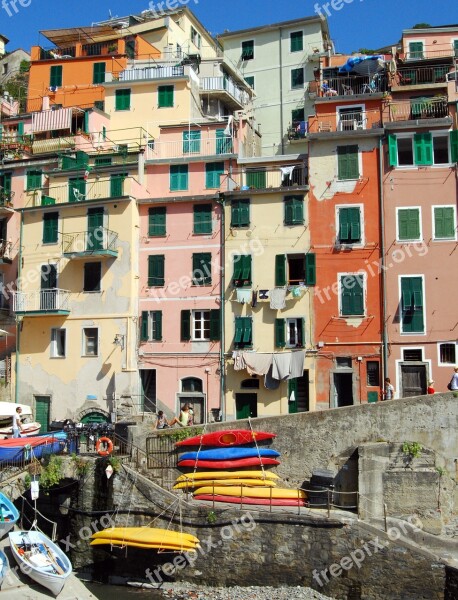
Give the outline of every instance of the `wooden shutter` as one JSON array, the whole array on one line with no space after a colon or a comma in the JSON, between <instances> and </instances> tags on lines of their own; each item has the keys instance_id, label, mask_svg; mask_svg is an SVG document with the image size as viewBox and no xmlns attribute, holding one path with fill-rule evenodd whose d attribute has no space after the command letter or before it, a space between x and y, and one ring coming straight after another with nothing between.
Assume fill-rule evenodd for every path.
<instances>
[{"instance_id":1,"label":"wooden shutter","mask_svg":"<svg viewBox=\"0 0 458 600\"><path fill-rule=\"evenodd\" d=\"M224 172L224 162L220 162L216 163L206 163L206 189L218 189L220 186L220 177Z\"/></svg>"},{"instance_id":2,"label":"wooden shutter","mask_svg":"<svg viewBox=\"0 0 458 600\"><path fill-rule=\"evenodd\" d=\"M21 141L24 134L24 122L20 121L17 126L17 130L18 140Z\"/></svg>"},{"instance_id":3,"label":"wooden shutter","mask_svg":"<svg viewBox=\"0 0 458 600\"><path fill-rule=\"evenodd\" d=\"M433 150L432 133L423 133L421 134L414 134L414 149L415 163L418 165L433 165Z\"/></svg>"},{"instance_id":4,"label":"wooden shutter","mask_svg":"<svg viewBox=\"0 0 458 600\"><path fill-rule=\"evenodd\" d=\"M311 286L316 286L316 254L312 253L305 254L305 284Z\"/></svg>"},{"instance_id":5,"label":"wooden shutter","mask_svg":"<svg viewBox=\"0 0 458 600\"><path fill-rule=\"evenodd\" d=\"M50 71L50 82L49 87L58 87L62 86L62 66L60 65L54 65L56 66L51 66Z\"/></svg>"},{"instance_id":6,"label":"wooden shutter","mask_svg":"<svg viewBox=\"0 0 458 600\"><path fill-rule=\"evenodd\" d=\"M392 167L398 166L398 152L397 139L396 135L390 134L388 136L389 162L389 165Z\"/></svg>"},{"instance_id":7,"label":"wooden shutter","mask_svg":"<svg viewBox=\"0 0 458 600\"><path fill-rule=\"evenodd\" d=\"M454 208L450 206L451 207L435 207L434 210L434 233L434 237L437 239L454 239L456 235L455 230Z\"/></svg>"},{"instance_id":8,"label":"wooden shutter","mask_svg":"<svg viewBox=\"0 0 458 600\"><path fill-rule=\"evenodd\" d=\"M150 255L148 258L148 287L163 287L165 283L164 277L165 277L165 255Z\"/></svg>"},{"instance_id":9,"label":"wooden shutter","mask_svg":"<svg viewBox=\"0 0 458 600\"><path fill-rule=\"evenodd\" d=\"M210 311L210 341L221 341L221 311L216 309Z\"/></svg>"},{"instance_id":10,"label":"wooden shutter","mask_svg":"<svg viewBox=\"0 0 458 600\"><path fill-rule=\"evenodd\" d=\"M299 334L300 336L298 341L300 347L305 347L305 320L304 318L300 318L299 320L298 318Z\"/></svg>"},{"instance_id":11,"label":"wooden shutter","mask_svg":"<svg viewBox=\"0 0 458 600\"><path fill-rule=\"evenodd\" d=\"M276 256L275 267L275 284L277 287L281 287L285 286L287 282L286 263L286 255L282 254Z\"/></svg>"},{"instance_id":12,"label":"wooden shutter","mask_svg":"<svg viewBox=\"0 0 458 600\"><path fill-rule=\"evenodd\" d=\"M248 285L251 284L251 280L252 260L252 256L250 255L244 255L242 258L242 269L241 278L243 281L244 285Z\"/></svg>"},{"instance_id":13,"label":"wooden shutter","mask_svg":"<svg viewBox=\"0 0 458 600\"><path fill-rule=\"evenodd\" d=\"M211 261L212 257L211 253L198 253L192 255L193 283L195 285L202 285L206 286L211 285L212 278L211 275Z\"/></svg>"},{"instance_id":14,"label":"wooden shutter","mask_svg":"<svg viewBox=\"0 0 458 600\"><path fill-rule=\"evenodd\" d=\"M93 83L96 84L104 83L105 81L106 65L103 61L102 63L94 63L93 68Z\"/></svg>"},{"instance_id":15,"label":"wooden shutter","mask_svg":"<svg viewBox=\"0 0 458 600\"><path fill-rule=\"evenodd\" d=\"M148 341L149 337L148 328L148 317L149 313L146 311L142 311L141 318L141 341Z\"/></svg>"},{"instance_id":16,"label":"wooden shutter","mask_svg":"<svg viewBox=\"0 0 458 600\"><path fill-rule=\"evenodd\" d=\"M338 156L338 176L339 180L350 180L359 178L359 170L358 145L353 145L351 146L340 146L337 148Z\"/></svg>"},{"instance_id":17,"label":"wooden shutter","mask_svg":"<svg viewBox=\"0 0 458 600\"><path fill-rule=\"evenodd\" d=\"M275 347L280 348L284 348L286 345L286 319L275 319Z\"/></svg>"},{"instance_id":18,"label":"wooden shutter","mask_svg":"<svg viewBox=\"0 0 458 600\"><path fill-rule=\"evenodd\" d=\"M183 191L188 189L188 165L172 165L170 168L170 187L171 191Z\"/></svg>"},{"instance_id":19,"label":"wooden shutter","mask_svg":"<svg viewBox=\"0 0 458 600\"><path fill-rule=\"evenodd\" d=\"M248 227L250 224L250 204L248 200L244 200L240 201L240 226L244 227Z\"/></svg>"},{"instance_id":20,"label":"wooden shutter","mask_svg":"<svg viewBox=\"0 0 458 600\"><path fill-rule=\"evenodd\" d=\"M267 174L265 170L247 170L246 173L246 185L250 188L259 189L263 189L267 187Z\"/></svg>"},{"instance_id":21,"label":"wooden shutter","mask_svg":"<svg viewBox=\"0 0 458 600\"><path fill-rule=\"evenodd\" d=\"M191 341L191 311L187 310L183 310L181 313L181 341Z\"/></svg>"},{"instance_id":22,"label":"wooden shutter","mask_svg":"<svg viewBox=\"0 0 458 600\"><path fill-rule=\"evenodd\" d=\"M420 238L420 216L419 209L399 209L398 213L399 240L416 240Z\"/></svg>"},{"instance_id":23,"label":"wooden shutter","mask_svg":"<svg viewBox=\"0 0 458 600\"><path fill-rule=\"evenodd\" d=\"M159 108L174 107L174 86L159 86L158 91L158 104Z\"/></svg>"},{"instance_id":24,"label":"wooden shutter","mask_svg":"<svg viewBox=\"0 0 458 600\"><path fill-rule=\"evenodd\" d=\"M352 275L347 275L341 277L341 312L343 316L357 316L364 315L364 280L362 275L350 276Z\"/></svg>"},{"instance_id":25,"label":"wooden shutter","mask_svg":"<svg viewBox=\"0 0 458 600\"><path fill-rule=\"evenodd\" d=\"M458 163L458 130L454 130L450 132L451 157L451 159L453 163Z\"/></svg>"},{"instance_id":26,"label":"wooden shutter","mask_svg":"<svg viewBox=\"0 0 458 600\"><path fill-rule=\"evenodd\" d=\"M120 90L116 90L115 97L115 110L119 111L126 110L130 110L130 105L131 89L122 89Z\"/></svg>"},{"instance_id":27,"label":"wooden shutter","mask_svg":"<svg viewBox=\"0 0 458 600\"><path fill-rule=\"evenodd\" d=\"M155 207L149 209L148 213L149 225L149 229L148 233L149 237L162 236L166 235L166 207Z\"/></svg>"},{"instance_id":28,"label":"wooden shutter","mask_svg":"<svg viewBox=\"0 0 458 600\"><path fill-rule=\"evenodd\" d=\"M291 42L290 47L291 52L298 52L303 50L303 35L302 31L298 32L293 32L290 34L290 38Z\"/></svg>"},{"instance_id":29,"label":"wooden shutter","mask_svg":"<svg viewBox=\"0 0 458 600\"><path fill-rule=\"evenodd\" d=\"M245 317L244 319L243 317L244 324L243 322L244 327L243 332L243 338L242 340L245 345L247 345L251 344L252 340L252 319L249 317Z\"/></svg>"},{"instance_id":30,"label":"wooden shutter","mask_svg":"<svg viewBox=\"0 0 458 600\"><path fill-rule=\"evenodd\" d=\"M57 211L52 213L45 213L43 221L43 243L57 243L58 239L58 215Z\"/></svg>"},{"instance_id":31,"label":"wooden shutter","mask_svg":"<svg viewBox=\"0 0 458 600\"><path fill-rule=\"evenodd\" d=\"M212 234L212 204L205 204L203 205L194 205L194 234Z\"/></svg>"},{"instance_id":32,"label":"wooden shutter","mask_svg":"<svg viewBox=\"0 0 458 600\"><path fill-rule=\"evenodd\" d=\"M152 313L153 331L153 340L156 341L162 341L162 311L155 311Z\"/></svg>"},{"instance_id":33,"label":"wooden shutter","mask_svg":"<svg viewBox=\"0 0 458 600\"><path fill-rule=\"evenodd\" d=\"M110 194L111 198L116 198L124 196L124 181L126 177L126 174L117 174L111 176L110 181Z\"/></svg>"},{"instance_id":34,"label":"wooden shutter","mask_svg":"<svg viewBox=\"0 0 458 600\"><path fill-rule=\"evenodd\" d=\"M243 338L244 325L244 321L242 317L236 317L235 322L235 330L234 343L237 345L241 343Z\"/></svg>"},{"instance_id":35,"label":"wooden shutter","mask_svg":"<svg viewBox=\"0 0 458 600\"><path fill-rule=\"evenodd\" d=\"M293 213L294 215L293 201L290 199L286 199L285 202L285 224L288 225L293 225L294 221L294 218Z\"/></svg>"},{"instance_id":36,"label":"wooden shutter","mask_svg":"<svg viewBox=\"0 0 458 600\"><path fill-rule=\"evenodd\" d=\"M38 189L41 187L42 181L42 171L40 170L30 170L32 171L27 171L27 182L26 186L28 191Z\"/></svg>"},{"instance_id":37,"label":"wooden shutter","mask_svg":"<svg viewBox=\"0 0 458 600\"><path fill-rule=\"evenodd\" d=\"M183 154L189 154L193 153L196 154L200 153L201 143L201 131L183 131Z\"/></svg>"},{"instance_id":38,"label":"wooden shutter","mask_svg":"<svg viewBox=\"0 0 458 600\"><path fill-rule=\"evenodd\" d=\"M421 333L424 331L423 288L421 277L404 277L401 279L402 311L402 331L405 333Z\"/></svg>"},{"instance_id":39,"label":"wooden shutter","mask_svg":"<svg viewBox=\"0 0 458 600\"><path fill-rule=\"evenodd\" d=\"M234 268L233 273L233 278L234 284L236 284L242 280L243 259L243 255L234 255L233 258L233 264Z\"/></svg>"}]
</instances>

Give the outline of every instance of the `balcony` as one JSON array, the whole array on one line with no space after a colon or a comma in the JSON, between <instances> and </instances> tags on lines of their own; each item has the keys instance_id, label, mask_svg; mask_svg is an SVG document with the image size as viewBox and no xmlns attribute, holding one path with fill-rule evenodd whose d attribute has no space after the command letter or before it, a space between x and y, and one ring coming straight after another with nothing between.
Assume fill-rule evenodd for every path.
<instances>
[{"instance_id":1,"label":"balcony","mask_svg":"<svg viewBox=\"0 0 458 600\"><path fill-rule=\"evenodd\" d=\"M307 168L302 164L297 165L257 167L248 167L242 170L233 171L229 174L227 173L221 177L221 191L227 191L231 192L235 191L246 192L252 190L284 189L288 191L292 191L296 188L308 186L308 173Z\"/></svg>"},{"instance_id":2,"label":"balcony","mask_svg":"<svg viewBox=\"0 0 458 600\"><path fill-rule=\"evenodd\" d=\"M85 259L89 257L95 257L99 258L108 257L118 258L118 234L103 227L98 227L90 231L68 234L62 234L62 253L65 258L74 259Z\"/></svg>"},{"instance_id":3,"label":"balcony","mask_svg":"<svg viewBox=\"0 0 458 600\"><path fill-rule=\"evenodd\" d=\"M199 84L201 93L205 93L217 99L220 99L227 103L232 110L242 109L249 101L250 97L248 93L237 86L231 78L225 77L206 77L201 79Z\"/></svg>"},{"instance_id":4,"label":"balcony","mask_svg":"<svg viewBox=\"0 0 458 600\"><path fill-rule=\"evenodd\" d=\"M37 154L54 153L65 150L74 149L76 146L76 136L65 136L65 137L49 139L37 140L32 141L32 154L36 155Z\"/></svg>"},{"instance_id":5,"label":"balcony","mask_svg":"<svg viewBox=\"0 0 458 600\"><path fill-rule=\"evenodd\" d=\"M400 53L399 60L404 61L413 61L437 59L448 57L453 58L458 58L458 50L451 45L445 47L445 43L443 48L434 47L432 50L430 46L427 46L415 51L409 51L404 53ZM403 42L408 44L408 39Z\"/></svg>"},{"instance_id":6,"label":"balcony","mask_svg":"<svg viewBox=\"0 0 458 600\"><path fill-rule=\"evenodd\" d=\"M70 298L70 292L66 290L56 289L43 290L32 292L13 292L13 312L18 315L33 316L46 316L61 315L68 316L70 312L69 302Z\"/></svg>"},{"instance_id":7,"label":"balcony","mask_svg":"<svg viewBox=\"0 0 458 600\"><path fill-rule=\"evenodd\" d=\"M398 69L394 77L391 87L392 91L396 91L411 89L415 89L413 86L423 87L428 86L442 87L447 85L446 77L450 70L450 65L436 65L429 67L415 67Z\"/></svg>"},{"instance_id":8,"label":"balcony","mask_svg":"<svg viewBox=\"0 0 458 600\"><path fill-rule=\"evenodd\" d=\"M190 138L185 140L163 141L165 142L151 140L146 149L146 161L166 159L190 159L194 158L215 156L223 158L238 153L238 141L229 136L219 137L207 137L196 139Z\"/></svg>"},{"instance_id":9,"label":"balcony","mask_svg":"<svg viewBox=\"0 0 458 600\"><path fill-rule=\"evenodd\" d=\"M384 122L395 122L416 121L436 119L443 119L450 116L447 98L445 97L422 98L420 97L407 101L390 102L385 109L383 117Z\"/></svg>"},{"instance_id":10,"label":"balcony","mask_svg":"<svg viewBox=\"0 0 458 600\"><path fill-rule=\"evenodd\" d=\"M12 264L12 241L0 240L0 265L8 265Z\"/></svg>"},{"instance_id":11,"label":"balcony","mask_svg":"<svg viewBox=\"0 0 458 600\"><path fill-rule=\"evenodd\" d=\"M388 89L388 82L385 73L379 73L371 77L367 76L344 76L326 79L321 83L315 80L308 83L308 94L321 98L333 98L342 96L369 95L386 92Z\"/></svg>"},{"instance_id":12,"label":"balcony","mask_svg":"<svg viewBox=\"0 0 458 600\"><path fill-rule=\"evenodd\" d=\"M382 128L381 114L379 110L371 110L367 111L359 110L353 110L349 108L335 111L331 113L320 113L317 115L309 117L308 128L309 135L327 133L336 135L351 135L355 131L354 135L360 135L365 131L369 132L373 130Z\"/></svg>"},{"instance_id":13,"label":"balcony","mask_svg":"<svg viewBox=\"0 0 458 600\"><path fill-rule=\"evenodd\" d=\"M5 214L10 214L13 210L13 200L15 193L11 191L7 191L0 188L0 215Z\"/></svg>"},{"instance_id":14,"label":"balcony","mask_svg":"<svg viewBox=\"0 0 458 600\"><path fill-rule=\"evenodd\" d=\"M169 79L186 77L189 71L189 67L180 66L166 67L155 67L147 66L149 67L127 69L118 73L107 73L106 78L106 83L115 82L128 82L146 80Z\"/></svg>"}]
</instances>

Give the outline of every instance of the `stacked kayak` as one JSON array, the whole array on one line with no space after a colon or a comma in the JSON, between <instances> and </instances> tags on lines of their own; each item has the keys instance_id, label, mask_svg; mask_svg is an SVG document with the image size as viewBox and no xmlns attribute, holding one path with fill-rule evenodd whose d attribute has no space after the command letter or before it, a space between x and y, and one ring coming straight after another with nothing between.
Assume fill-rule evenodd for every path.
<instances>
[{"instance_id":1,"label":"stacked kayak","mask_svg":"<svg viewBox=\"0 0 458 600\"><path fill-rule=\"evenodd\" d=\"M219 448L185 453L180 455L178 463L178 467L184 467L225 469L242 467L247 466L276 465L281 464L277 459L280 455L278 451L268 448L252 448L230 447L228 448Z\"/></svg>"},{"instance_id":2,"label":"stacked kayak","mask_svg":"<svg viewBox=\"0 0 458 600\"><path fill-rule=\"evenodd\" d=\"M227 487L244 485L250 487L277 487L278 475L272 473L260 471L211 471L209 472L200 472L192 473L178 477L173 489L189 491L206 486L223 486Z\"/></svg>"},{"instance_id":3,"label":"stacked kayak","mask_svg":"<svg viewBox=\"0 0 458 600\"><path fill-rule=\"evenodd\" d=\"M261 441L271 439L277 436L276 434L265 432L258 432L247 430L229 430L210 433L199 436L192 437L176 443L176 447L185 446L203 446L226 447L247 444L256 441Z\"/></svg>"},{"instance_id":4,"label":"stacked kayak","mask_svg":"<svg viewBox=\"0 0 458 600\"><path fill-rule=\"evenodd\" d=\"M122 527L118 528L110 528L95 533L91 536L92 540L90 546L97 546L108 545L116 547L132 547L146 549L152 549L166 551L182 552L194 550L200 547L198 538L190 534L158 528L140 527Z\"/></svg>"}]
</instances>

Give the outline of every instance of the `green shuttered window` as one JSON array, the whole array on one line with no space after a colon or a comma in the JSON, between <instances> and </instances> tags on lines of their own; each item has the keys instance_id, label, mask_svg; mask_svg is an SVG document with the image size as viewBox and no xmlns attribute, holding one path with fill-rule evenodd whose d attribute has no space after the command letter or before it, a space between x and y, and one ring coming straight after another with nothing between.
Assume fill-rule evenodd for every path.
<instances>
[{"instance_id":1,"label":"green shuttered window","mask_svg":"<svg viewBox=\"0 0 458 600\"><path fill-rule=\"evenodd\" d=\"M231 228L248 227L250 224L250 200L233 200L231 204Z\"/></svg>"},{"instance_id":2,"label":"green shuttered window","mask_svg":"<svg viewBox=\"0 0 458 600\"><path fill-rule=\"evenodd\" d=\"M286 319L275 319L275 347L280 348L284 348L286 345Z\"/></svg>"},{"instance_id":3,"label":"green shuttered window","mask_svg":"<svg viewBox=\"0 0 458 600\"><path fill-rule=\"evenodd\" d=\"M53 212L51 213L45 213L43 220L43 244L57 243L58 239L58 222L59 212Z\"/></svg>"},{"instance_id":4,"label":"green shuttered window","mask_svg":"<svg viewBox=\"0 0 458 600\"><path fill-rule=\"evenodd\" d=\"M216 129L216 155L227 154L233 154L233 145L232 136L226 134L226 129Z\"/></svg>"},{"instance_id":5,"label":"green shuttered window","mask_svg":"<svg viewBox=\"0 0 458 600\"><path fill-rule=\"evenodd\" d=\"M63 68L60 64L56 66L51 66L50 71L50 80L49 87L61 87L62 85L62 74Z\"/></svg>"},{"instance_id":6,"label":"green shuttered window","mask_svg":"<svg viewBox=\"0 0 458 600\"><path fill-rule=\"evenodd\" d=\"M423 133L421 134L414 134L414 149L415 163L420 166L429 165L433 165L433 148L432 133Z\"/></svg>"},{"instance_id":7,"label":"green shuttered window","mask_svg":"<svg viewBox=\"0 0 458 600\"><path fill-rule=\"evenodd\" d=\"M346 275L341 277L341 316L364 316L364 279L363 275Z\"/></svg>"},{"instance_id":8,"label":"green shuttered window","mask_svg":"<svg viewBox=\"0 0 458 600\"><path fill-rule=\"evenodd\" d=\"M131 106L131 89L120 89L115 91L115 111L123 111L130 110Z\"/></svg>"},{"instance_id":9,"label":"green shuttered window","mask_svg":"<svg viewBox=\"0 0 458 600\"><path fill-rule=\"evenodd\" d=\"M162 311L143 311L141 319L141 341L162 341L162 321L163 323Z\"/></svg>"},{"instance_id":10,"label":"green shuttered window","mask_svg":"<svg viewBox=\"0 0 458 600\"><path fill-rule=\"evenodd\" d=\"M345 207L339 209L339 228L338 241L342 244L356 244L361 242L361 212L359 207Z\"/></svg>"},{"instance_id":11,"label":"green shuttered window","mask_svg":"<svg viewBox=\"0 0 458 600\"><path fill-rule=\"evenodd\" d=\"M192 255L193 283L193 285L198 286L207 286L211 285L212 281L211 270L211 263L212 257L211 253L198 253Z\"/></svg>"},{"instance_id":12,"label":"green shuttered window","mask_svg":"<svg viewBox=\"0 0 458 600\"><path fill-rule=\"evenodd\" d=\"M286 255L282 254L276 256L275 265L275 284L277 287L281 287L285 286L287 282Z\"/></svg>"},{"instance_id":13,"label":"green shuttered window","mask_svg":"<svg viewBox=\"0 0 458 600\"><path fill-rule=\"evenodd\" d=\"M417 207L412 209L398 209L398 239L401 241L412 241L420 239L420 211Z\"/></svg>"},{"instance_id":14,"label":"green shuttered window","mask_svg":"<svg viewBox=\"0 0 458 600\"><path fill-rule=\"evenodd\" d=\"M246 186L253 189L263 189L267 188L267 171L260 169L262 170L246 170Z\"/></svg>"},{"instance_id":15,"label":"green shuttered window","mask_svg":"<svg viewBox=\"0 0 458 600\"><path fill-rule=\"evenodd\" d=\"M291 89L295 89L303 87L305 79L304 78L304 68L296 68L291 70Z\"/></svg>"},{"instance_id":16,"label":"green shuttered window","mask_svg":"<svg viewBox=\"0 0 458 600\"><path fill-rule=\"evenodd\" d=\"M104 63L94 63L93 68L93 84L100 84L105 82L106 64L106 63L102 62Z\"/></svg>"},{"instance_id":17,"label":"green shuttered window","mask_svg":"<svg viewBox=\"0 0 458 600\"><path fill-rule=\"evenodd\" d=\"M191 311L187 310L183 310L181 313L181 341L191 341Z\"/></svg>"},{"instance_id":18,"label":"green shuttered window","mask_svg":"<svg viewBox=\"0 0 458 600\"><path fill-rule=\"evenodd\" d=\"M235 287L239 287L250 286L252 282L252 259L251 255L234 255L233 262L234 260L233 283Z\"/></svg>"},{"instance_id":19,"label":"green shuttered window","mask_svg":"<svg viewBox=\"0 0 458 600\"><path fill-rule=\"evenodd\" d=\"M27 176L26 187L27 191L35 190L40 188L42 184L42 170L31 170L27 172Z\"/></svg>"},{"instance_id":20,"label":"green shuttered window","mask_svg":"<svg viewBox=\"0 0 458 600\"><path fill-rule=\"evenodd\" d=\"M196 235L207 234L212 234L212 204L203 204L201 205L194 205L193 233Z\"/></svg>"},{"instance_id":21,"label":"green shuttered window","mask_svg":"<svg viewBox=\"0 0 458 600\"><path fill-rule=\"evenodd\" d=\"M313 253L309 253L305 255L305 284L311 286L316 286L316 255Z\"/></svg>"},{"instance_id":22,"label":"green shuttered window","mask_svg":"<svg viewBox=\"0 0 458 600\"><path fill-rule=\"evenodd\" d=\"M303 51L303 34L302 30L297 32L292 32L290 35L290 51L293 52L298 52Z\"/></svg>"},{"instance_id":23,"label":"green shuttered window","mask_svg":"<svg viewBox=\"0 0 458 600\"><path fill-rule=\"evenodd\" d=\"M285 197L284 204L284 217L285 225L291 226L296 225L302 225L304 222L304 201L302 196L289 196Z\"/></svg>"},{"instance_id":24,"label":"green shuttered window","mask_svg":"<svg viewBox=\"0 0 458 600\"><path fill-rule=\"evenodd\" d=\"M149 208L148 215L148 233L149 237L157 237L166 235L166 207L155 207Z\"/></svg>"},{"instance_id":25,"label":"green shuttered window","mask_svg":"<svg viewBox=\"0 0 458 600\"><path fill-rule=\"evenodd\" d=\"M349 146L337 146L338 160L338 180L351 180L358 179L360 175L359 170L359 164L358 145L353 145Z\"/></svg>"},{"instance_id":26,"label":"green shuttered window","mask_svg":"<svg viewBox=\"0 0 458 600\"><path fill-rule=\"evenodd\" d=\"M423 42L410 42L409 45L409 58L412 59L420 59L424 58L424 53Z\"/></svg>"},{"instance_id":27,"label":"green shuttered window","mask_svg":"<svg viewBox=\"0 0 458 600\"><path fill-rule=\"evenodd\" d=\"M148 258L148 287L163 287L165 284L165 255L150 255Z\"/></svg>"},{"instance_id":28,"label":"green shuttered window","mask_svg":"<svg viewBox=\"0 0 458 600\"><path fill-rule=\"evenodd\" d=\"M174 86L170 86L158 86L158 107L163 108L174 107Z\"/></svg>"},{"instance_id":29,"label":"green shuttered window","mask_svg":"<svg viewBox=\"0 0 458 600\"><path fill-rule=\"evenodd\" d=\"M398 152L397 139L396 135L390 134L388 136L389 164L389 165L393 167L394 166L398 166Z\"/></svg>"},{"instance_id":30,"label":"green shuttered window","mask_svg":"<svg viewBox=\"0 0 458 600\"><path fill-rule=\"evenodd\" d=\"M124 181L128 174L115 174L110 177L110 194L111 198L116 198L124 196Z\"/></svg>"},{"instance_id":31,"label":"green shuttered window","mask_svg":"<svg viewBox=\"0 0 458 600\"><path fill-rule=\"evenodd\" d=\"M249 40L251 41L246 41L242 42L242 60L246 61L249 60L253 60L254 58L254 40Z\"/></svg>"},{"instance_id":32,"label":"green shuttered window","mask_svg":"<svg viewBox=\"0 0 458 600\"><path fill-rule=\"evenodd\" d=\"M235 329L234 344L236 348L243 348L248 347L252 345L252 317L236 317L235 322Z\"/></svg>"},{"instance_id":33,"label":"green shuttered window","mask_svg":"<svg viewBox=\"0 0 458 600\"><path fill-rule=\"evenodd\" d=\"M221 331L222 327L221 320L221 311L217 309L210 311L210 341L221 341Z\"/></svg>"},{"instance_id":34,"label":"green shuttered window","mask_svg":"<svg viewBox=\"0 0 458 600\"><path fill-rule=\"evenodd\" d=\"M206 163L206 189L216 189L220 188L221 183L221 176L224 172L224 162L218 162L214 163Z\"/></svg>"},{"instance_id":35,"label":"green shuttered window","mask_svg":"<svg viewBox=\"0 0 458 600\"><path fill-rule=\"evenodd\" d=\"M170 191L187 191L188 187L189 172L188 165L170 165Z\"/></svg>"},{"instance_id":36,"label":"green shuttered window","mask_svg":"<svg viewBox=\"0 0 458 600\"><path fill-rule=\"evenodd\" d=\"M424 327L423 284L421 277L401 277L401 302L402 324L402 333L424 333Z\"/></svg>"},{"instance_id":37,"label":"green shuttered window","mask_svg":"<svg viewBox=\"0 0 458 600\"><path fill-rule=\"evenodd\" d=\"M199 154L201 150L201 130L197 131L187 131L183 132L183 154Z\"/></svg>"},{"instance_id":38,"label":"green shuttered window","mask_svg":"<svg viewBox=\"0 0 458 600\"><path fill-rule=\"evenodd\" d=\"M447 207L434 207L434 239L456 239L455 222L455 211L454 207L451 206Z\"/></svg>"}]
</instances>

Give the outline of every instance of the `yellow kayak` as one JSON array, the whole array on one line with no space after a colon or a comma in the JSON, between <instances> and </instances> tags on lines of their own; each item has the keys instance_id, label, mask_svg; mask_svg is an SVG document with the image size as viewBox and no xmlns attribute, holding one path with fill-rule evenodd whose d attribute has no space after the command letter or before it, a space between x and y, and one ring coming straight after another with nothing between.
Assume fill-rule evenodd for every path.
<instances>
[{"instance_id":1,"label":"yellow kayak","mask_svg":"<svg viewBox=\"0 0 458 600\"><path fill-rule=\"evenodd\" d=\"M206 486L228 486L245 485L251 487L276 487L277 483L273 480L249 479L218 479L214 480L199 480L181 481L172 488L176 490L181 489L191 489L195 487Z\"/></svg>"},{"instance_id":2,"label":"yellow kayak","mask_svg":"<svg viewBox=\"0 0 458 600\"><path fill-rule=\"evenodd\" d=\"M244 479L279 479L279 476L269 471L246 471L236 471L232 472L228 471L209 471L184 474L177 478L176 482L178 483L183 481L194 480L209 480Z\"/></svg>"},{"instance_id":3,"label":"yellow kayak","mask_svg":"<svg viewBox=\"0 0 458 600\"><path fill-rule=\"evenodd\" d=\"M275 488L261 488L241 486L209 486L195 489L194 496L208 494L242 497L260 498L289 499L306 499L306 493L302 490Z\"/></svg>"},{"instance_id":4,"label":"yellow kayak","mask_svg":"<svg viewBox=\"0 0 458 600\"><path fill-rule=\"evenodd\" d=\"M133 547L145 549L149 549L177 551L188 551L200 548L199 544L184 543L181 545L164 543L156 544L144 544L133 541L125 541L114 539L113 540L106 538L108 539L95 539L90 542L90 546L95 546L108 545L118 547Z\"/></svg>"},{"instance_id":5,"label":"yellow kayak","mask_svg":"<svg viewBox=\"0 0 458 600\"><path fill-rule=\"evenodd\" d=\"M199 540L193 535L174 531L157 528L141 527L120 527L118 528L110 528L94 533L91 537L95 540L105 539L112 540L117 540L123 542L130 542L144 544L164 544L180 546L184 543L194 545L198 544Z\"/></svg>"}]
</instances>

